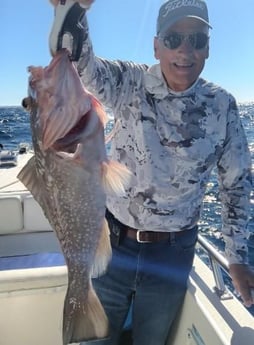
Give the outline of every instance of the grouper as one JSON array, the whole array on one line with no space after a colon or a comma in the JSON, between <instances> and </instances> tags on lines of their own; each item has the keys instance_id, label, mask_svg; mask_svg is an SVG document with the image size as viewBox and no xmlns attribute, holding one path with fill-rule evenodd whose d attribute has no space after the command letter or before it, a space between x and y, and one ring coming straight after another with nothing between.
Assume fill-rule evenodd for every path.
<instances>
[{"instance_id":1,"label":"grouper","mask_svg":"<svg viewBox=\"0 0 254 345\"><path fill-rule=\"evenodd\" d=\"M63 49L58 51L46 68L29 66L29 95L23 100L23 104L30 113L30 118L34 155L19 173L18 177L31 193L42 208L57 236L66 262L68 273L68 286L65 298L63 312L63 344L103 338L109 336L108 321L103 308L93 288L91 278L100 275L105 271L111 256L111 250L108 227L105 217L106 193L123 193L130 177L130 173L126 167L115 161L109 161L105 146L104 128L107 121L106 113L98 100L86 90L81 81L74 63L70 61L68 51Z\"/></svg>"}]
</instances>

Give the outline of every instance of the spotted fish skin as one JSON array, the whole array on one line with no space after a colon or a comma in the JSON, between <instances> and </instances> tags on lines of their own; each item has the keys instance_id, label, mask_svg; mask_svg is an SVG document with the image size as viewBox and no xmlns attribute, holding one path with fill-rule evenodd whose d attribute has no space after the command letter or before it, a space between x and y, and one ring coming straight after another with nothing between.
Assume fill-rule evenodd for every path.
<instances>
[{"instance_id":1,"label":"spotted fish skin","mask_svg":"<svg viewBox=\"0 0 254 345\"><path fill-rule=\"evenodd\" d=\"M99 102L89 93L85 89L81 82L75 66L69 59L67 51L61 50L53 58L48 67L29 67L30 76L29 81L29 97L22 102L29 108L33 145L35 154L17 176L31 193L40 205L53 228L60 243L68 270L68 286L64 304L63 319L63 344L103 338L108 336L108 321L102 306L92 286L91 277L100 275L104 272L111 257L111 250L108 227L105 218L106 191L122 194L130 176L129 170L117 162L109 161L106 154L104 132L104 126L107 120L105 112Z\"/></svg>"}]
</instances>

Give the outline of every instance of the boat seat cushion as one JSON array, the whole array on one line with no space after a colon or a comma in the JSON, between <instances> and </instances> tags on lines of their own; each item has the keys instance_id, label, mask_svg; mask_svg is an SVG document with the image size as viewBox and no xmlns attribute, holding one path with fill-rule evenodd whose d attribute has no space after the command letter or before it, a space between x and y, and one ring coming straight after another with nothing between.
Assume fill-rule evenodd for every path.
<instances>
[{"instance_id":1,"label":"boat seat cushion","mask_svg":"<svg viewBox=\"0 0 254 345\"><path fill-rule=\"evenodd\" d=\"M24 213L24 232L43 231L52 231L52 228L45 216L40 206L31 195L29 195L24 197L23 201Z\"/></svg>"},{"instance_id":2,"label":"boat seat cushion","mask_svg":"<svg viewBox=\"0 0 254 345\"><path fill-rule=\"evenodd\" d=\"M21 231L23 228L23 221L22 202L21 197L18 195L11 195L13 196L8 196L0 197L0 234L16 233L17 232Z\"/></svg>"}]
</instances>

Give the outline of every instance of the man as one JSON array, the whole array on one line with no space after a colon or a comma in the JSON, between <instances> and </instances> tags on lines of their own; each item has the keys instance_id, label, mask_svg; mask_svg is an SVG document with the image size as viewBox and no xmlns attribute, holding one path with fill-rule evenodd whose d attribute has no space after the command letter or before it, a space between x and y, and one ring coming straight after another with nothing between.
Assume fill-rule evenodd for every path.
<instances>
[{"instance_id":1,"label":"man","mask_svg":"<svg viewBox=\"0 0 254 345\"><path fill-rule=\"evenodd\" d=\"M250 156L245 135L240 121L235 99L226 91L200 77L209 53L209 20L206 3L201 0L169 0L160 7L157 23L157 34L154 40L154 54L159 64L150 67L130 62L110 61L96 57L93 52L85 15L82 21L83 30L73 32L73 23L68 27L74 38L71 58L78 61L77 66L84 84L104 105L112 110L118 123L111 149L112 157L125 164L133 173L131 185L123 197L107 196L107 218L110 226L113 257L106 274L93 282L109 319L111 328L111 338L96 343L100 344L117 344L130 304L133 299L133 345L164 345L171 325L182 303L186 290L186 284L192 265L201 205L212 169L217 166L222 206L222 230L226 246L225 252L230 264L230 271L235 285L247 306L252 305L251 290L254 286L254 275L248 266L246 241L249 206L249 196L251 188ZM62 27L67 28L71 17L70 12L82 7L69 1L56 7L56 18L50 40L52 53L61 48L63 31L57 36ZM83 34L83 46L78 45L74 36ZM82 5L89 5L93 2L83 0Z\"/></svg>"}]
</instances>

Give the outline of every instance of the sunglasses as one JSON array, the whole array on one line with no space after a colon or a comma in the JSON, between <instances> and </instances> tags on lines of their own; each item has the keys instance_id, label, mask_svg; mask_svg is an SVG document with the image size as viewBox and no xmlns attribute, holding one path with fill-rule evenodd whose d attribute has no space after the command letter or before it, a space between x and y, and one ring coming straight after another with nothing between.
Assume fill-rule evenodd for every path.
<instances>
[{"instance_id":1,"label":"sunglasses","mask_svg":"<svg viewBox=\"0 0 254 345\"><path fill-rule=\"evenodd\" d=\"M195 50L199 50L205 48L207 44L209 39L208 35L202 32L193 33L189 34L184 34L175 32L173 32L164 37L158 37L159 39L163 41L164 45L169 49L176 49L181 46L182 42L187 40Z\"/></svg>"}]
</instances>

